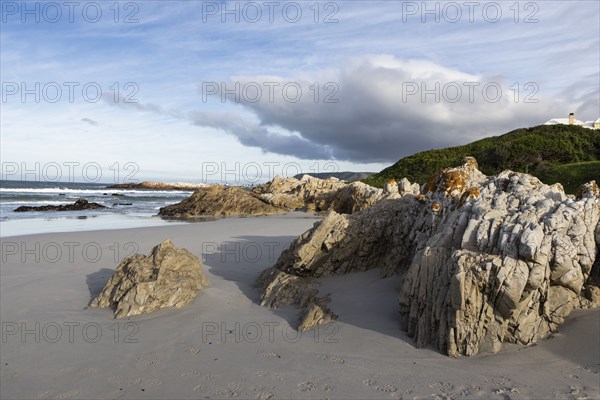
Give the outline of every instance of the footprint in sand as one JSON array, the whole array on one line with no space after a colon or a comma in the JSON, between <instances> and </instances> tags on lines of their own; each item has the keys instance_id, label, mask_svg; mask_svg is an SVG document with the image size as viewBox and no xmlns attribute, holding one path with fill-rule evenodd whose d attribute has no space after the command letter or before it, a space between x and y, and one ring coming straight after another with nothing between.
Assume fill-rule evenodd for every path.
<instances>
[{"instance_id":1,"label":"footprint in sand","mask_svg":"<svg viewBox=\"0 0 600 400\"><path fill-rule=\"evenodd\" d=\"M78 391L74 390L71 391L59 394L55 396L55 399L71 399L76 397L79 393Z\"/></svg>"},{"instance_id":2,"label":"footprint in sand","mask_svg":"<svg viewBox=\"0 0 600 400\"><path fill-rule=\"evenodd\" d=\"M189 372L184 372L180 374L181 377L198 376L202 375L200 371L187 371Z\"/></svg>"},{"instance_id":3,"label":"footprint in sand","mask_svg":"<svg viewBox=\"0 0 600 400\"><path fill-rule=\"evenodd\" d=\"M243 382L230 382L227 386L229 389L237 391L241 391L244 389L243 384Z\"/></svg>"},{"instance_id":4,"label":"footprint in sand","mask_svg":"<svg viewBox=\"0 0 600 400\"><path fill-rule=\"evenodd\" d=\"M397 387L394 386L389 384L384 384L386 385L381 385L376 387L376 389L382 392L389 393L393 393L398 391Z\"/></svg>"},{"instance_id":5,"label":"footprint in sand","mask_svg":"<svg viewBox=\"0 0 600 400\"><path fill-rule=\"evenodd\" d=\"M238 397L240 394L238 389L227 387L221 387L216 389L211 393L218 396L224 396L228 398Z\"/></svg>"},{"instance_id":6,"label":"footprint in sand","mask_svg":"<svg viewBox=\"0 0 600 400\"><path fill-rule=\"evenodd\" d=\"M515 388L501 388L497 389L493 389L492 393L497 394L502 394L515 393L519 393L519 390Z\"/></svg>"},{"instance_id":7,"label":"footprint in sand","mask_svg":"<svg viewBox=\"0 0 600 400\"><path fill-rule=\"evenodd\" d=\"M162 360L158 359L154 359L145 364L146 369L147 368L152 367L158 365L162 363Z\"/></svg>"},{"instance_id":8,"label":"footprint in sand","mask_svg":"<svg viewBox=\"0 0 600 400\"><path fill-rule=\"evenodd\" d=\"M262 357L267 358L281 358L281 356L276 353L272 352L262 353Z\"/></svg>"},{"instance_id":9,"label":"footprint in sand","mask_svg":"<svg viewBox=\"0 0 600 400\"><path fill-rule=\"evenodd\" d=\"M317 358L321 360L327 360L334 364L341 364L345 363L345 360L339 357L334 356L330 356L326 354L322 354L317 357Z\"/></svg>"},{"instance_id":10,"label":"footprint in sand","mask_svg":"<svg viewBox=\"0 0 600 400\"><path fill-rule=\"evenodd\" d=\"M200 348L191 347L186 350L186 353L193 355L196 355L200 353Z\"/></svg>"},{"instance_id":11,"label":"footprint in sand","mask_svg":"<svg viewBox=\"0 0 600 400\"><path fill-rule=\"evenodd\" d=\"M94 374L98 372L98 369L94 368L82 368L84 369L80 369L78 372L79 375L87 375Z\"/></svg>"},{"instance_id":12,"label":"footprint in sand","mask_svg":"<svg viewBox=\"0 0 600 400\"><path fill-rule=\"evenodd\" d=\"M583 388L575 386L570 386L570 394L573 395L580 394L580 390Z\"/></svg>"},{"instance_id":13,"label":"footprint in sand","mask_svg":"<svg viewBox=\"0 0 600 400\"><path fill-rule=\"evenodd\" d=\"M203 380L208 381L214 380L216 377L217 379L217 375L209 374L203 376Z\"/></svg>"},{"instance_id":14,"label":"footprint in sand","mask_svg":"<svg viewBox=\"0 0 600 400\"><path fill-rule=\"evenodd\" d=\"M269 392L261 392L263 393L259 393L256 398L258 400L271 400L275 399L275 397L273 393Z\"/></svg>"},{"instance_id":15,"label":"footprint in sand","mask_svg":"<svg viewBox=\"0 0 600 400\"><path fill-rule=\"evenodd\" d=\"M334 389L335 388L331 385L328 384L323 387L323 391L330 392L328 391L333 391Z\"/></svg>"},{"instance_id":16,"label":"footprint in sand","mask_svg":"<svg viewBox=\"0 0 600 400\"><path fill-rule=\"evenodd\" d=\"M49 398L49 397L51 394L51 392L49 391L45 391L40 393L36 396L38 397L36 398L43 399Z\"/></svg>"},{"instance_id":17,"label":"footprint in sand","mask_svg":"<svg viewBox=\"0 0 600 400\"><path fill-rule=\"evenodd\" d=\"M377 381L376 381L372 379L365 379L364 381L363 379L363 384L365 384L367 386L373 386L377 385Z\"/></svg>"},{"instance_id":18,"label":"footprint in sand","mask_svg":"<svg viewBox=\"0 0 600 400\"><path fill-rule=\"evenodd\" d=\"M206 387L202 385L198 385L194 386L193 390L197 392L202 392L206 391Z\"/></svg>"},{"instance_id":19,"label":"footprint in sand","mask_svg":"<svg viewBox=\"0 0 600 400\"><path fill-rule=\"evenodd\" d=\"M404 390L405 395L406 394L411 394L415 389L416 391L416 385L411 385L411 386Z\"/></svg>"},{"instance_id":20,"label":"footprint in sand","mask_svg":"<svg viewBox=\"0 0 600 400\"><path fill-rule=\"evenodd\" d=\"M302 392L310 391L314 390L317 386L316 383L310 381L306 381L308 382L305 382L298 384L298 386Z\"/></svg>"},{"instance_id":21,"label":"footprint in sand","mask_svg":"<svg viewBox=\"0 0 600 400\"><path fill-rule=\"evenodd\" d=\"M456 387L452 384L448 382L437 382L439 383L429 386L432 388L437 388L437 396L441 399L454 398L463 397L467 397L472 396L469 390L463 386Z\"/></svg>"},{"instance_id":22,"label":"footprint in sand","mask_svg":"<svg viewBox=\"0 0 600 400\"><path fill-rule=\"evenodd\" d=\"M149 379L141 378L137 378L121 383L127 386L147 386L162 385L163 383L162 381L156 378Z\"/></svg>"},{"instance_id":23,"label":"footprint in sand","mask_svg":"<svg viewBox=\"0 0 600 400\"><path fill-rule=\"evenodd\" d=\"M505 377L500 377L502 378L485 378L484 381L489 382L490 382L499 386L503 386L510 382L510 379Z\"/></svg>"}]
</instances>

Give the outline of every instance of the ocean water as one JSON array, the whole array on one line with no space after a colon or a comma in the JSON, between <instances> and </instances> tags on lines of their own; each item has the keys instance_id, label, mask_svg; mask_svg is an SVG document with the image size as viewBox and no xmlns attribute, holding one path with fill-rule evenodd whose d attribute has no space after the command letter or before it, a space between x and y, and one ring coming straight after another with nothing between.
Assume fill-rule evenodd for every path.
<instances>
[{"instance_id":1,"label":"ocean water","mask_svg":"<svg viewBox=\"0 0 600 400\"><path fill-rule=\"evenodd\" d=\"M25 234L104 229L114 229L160 225L184 222L167 221L157 216L160 207L176 203L190 196L192 192L186 191L163 191L136 189L107 189L108 184L93 183L14 181L0 181L0 236L4 237ZM57 212L13 212L16 208L23 205L28 206L71 204L79 199L83 199L104 205L107 209Z\"/></svg>"}]
</instances>

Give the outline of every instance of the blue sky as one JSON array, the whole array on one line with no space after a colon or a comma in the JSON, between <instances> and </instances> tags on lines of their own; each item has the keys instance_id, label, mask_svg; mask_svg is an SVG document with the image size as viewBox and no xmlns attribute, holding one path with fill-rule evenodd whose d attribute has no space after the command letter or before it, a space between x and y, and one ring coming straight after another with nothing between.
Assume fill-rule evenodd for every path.
<instances>
[{"instance_id":1,"label":"blue sky","mask_svg":"<svg viewBox=\"0 0 600 400\"><path fill-rule=\"evenodd\" d=\"M103 181L113 179L108 167L129 162L140 167L135 178L185 181L220 180L227 170L241 182L259 168L262 180L279 174L331 169L377 171L402 157L424 149L454 145L575 113L578 119L591 120L600 117L600 1L523 1L473 2L470 10L466 2L337 1L283 2L205 2L197 1L77 2L71 22L66 2L27 2L28 14L20 2L2 2L1 47L2 98L1 161L35 170L34 163L97 163L104 171ZM234 89L236 84L249 89L236 100L233 95L206 91L210 87ZM96 102L83 98L82 86L100 87L103 96ZM32 94L22 96L23 87L34 91L38 82L40 101ZM65 81L77 84L70 102ZM62 97L55 101L54 85L62 87ZM284 95L282 87L291 88L292 97ZM274 99L267 98L269 87L274 87ZM482 93L482 87L491 87L492 95ZM472 100L468 98L468 88L474 88ZM128 94L136 103L124 102ZM293 98L298 86L303 93ZM103 12L95 22L97 8ZM492 93L499 86L501 95Z\"/></svg>"}]
</instances>

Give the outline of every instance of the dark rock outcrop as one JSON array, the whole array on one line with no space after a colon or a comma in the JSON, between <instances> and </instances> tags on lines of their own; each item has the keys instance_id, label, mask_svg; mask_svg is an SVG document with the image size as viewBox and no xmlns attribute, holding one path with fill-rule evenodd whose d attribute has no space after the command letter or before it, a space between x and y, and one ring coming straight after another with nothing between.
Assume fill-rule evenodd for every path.
<instances>
[{"instance_id":1,"label":"dark rock outcrop","mask_svg":"<svg viewBox=\"0 0 600 400\"><path fill-rule=\"evenodd\" d=\"M165 217L191 219L204 216L260 216L285 213L286 210L274 206L263 201L251 192L237 187L231 187L216 185L212 185L205 188L199 189L192 194L192 196L176 204L163 207L159 210L159 215Z\"/></svg>"},{"instance_id":2,"label":"dark rock outcrop","mask_svg":"<svg viewBox=\"0 0 600 400\"><path fill-rule=\"evenodd\" d=\"M20 206L13 211L18 212L23 212L44 211L42 212L51 211L76 211L85 210L102 209L107 207L100 204L92 202L87 202L89 201L81 199L72 204L58 205L32 206Z\"/></svg>"}]
</instances>

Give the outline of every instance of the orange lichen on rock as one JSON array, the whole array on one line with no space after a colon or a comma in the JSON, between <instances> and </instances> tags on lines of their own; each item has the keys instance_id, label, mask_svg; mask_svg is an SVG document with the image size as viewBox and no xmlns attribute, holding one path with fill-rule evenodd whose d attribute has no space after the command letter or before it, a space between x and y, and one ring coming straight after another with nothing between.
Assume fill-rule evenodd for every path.
<instances>
[{"instance_id":1,"label":"orange lichen on rock","mask_svg":"<svg viewBox=\"0 0 600 400\"><path fill-rule=\"evenodd\" d=\"M457 191L462 192L465 188L468 177L467 173L461 170L453 170L443 173L443 180L442 184L439 189L447 194Z\"/></svg>"},{"instance_id":2,"label":"orange lichen on rock","mask_svg":"<svg viewBox=\"0 0 600 400\"><path fill-rule=\"evenodd\" d=\"M470 187L462 194L459 200L458 206L459 208L463 206L466 201L470 198L476 199L476 198L480 196L480 192L479 188L475 187Z\"/></svg>"},{"instance_id":3,"label":"orange lichen on rock","mask_svg":"<svg viewBox=\"0 0 600 400\"><path fill-rule=\"evenodd\" d=\"M423 190L423 194L426 194L434 191L437 189L438 183L441 177L443 172L441 171L431 177L427 182Z\"/></svg>"},{"instance_id":4,"label":"orange lichen on rock","mask_svg":"<svg viewBox=\"0 0 600 400\"><path fill-rule=\"evenodd\" d=\"M456 191L461 192L465 189L468 179L468 174L463 170L455 168L448 168L438 173L428 180L424 188L423 193L425 194L436 191L449 195Z\"/></svg>"}]
</instances>

